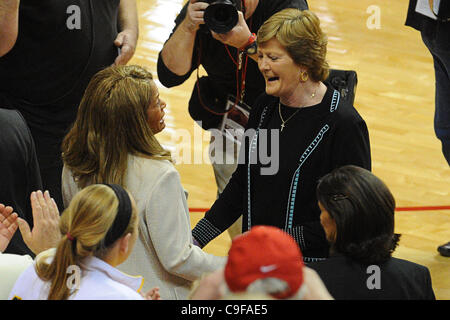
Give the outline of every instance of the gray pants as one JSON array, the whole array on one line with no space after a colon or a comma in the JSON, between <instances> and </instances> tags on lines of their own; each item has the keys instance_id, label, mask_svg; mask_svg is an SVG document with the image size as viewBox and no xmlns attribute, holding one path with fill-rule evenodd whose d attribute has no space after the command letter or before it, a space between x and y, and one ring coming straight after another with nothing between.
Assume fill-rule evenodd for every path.
<instances>
[{"instance_id":1,"label":"gray pants","mask_svg":"<svg viewBox=\"0 0 450 320\"><path fill-rule=\"evenodd\" d=\"M209 153L213 169L217 187L217 198L220 194L224 190L230 179L237 167L238 161L239 149L235 147L233 154L233 159L232 163L226 163L225 154L226 139L222 137L222 152L216 149L214 142L214 137L212 137L210 143L210 151ZM237 221L236 221L227 229L231 239L242 233L242 215Z\"/></svg>"}]
</instances>

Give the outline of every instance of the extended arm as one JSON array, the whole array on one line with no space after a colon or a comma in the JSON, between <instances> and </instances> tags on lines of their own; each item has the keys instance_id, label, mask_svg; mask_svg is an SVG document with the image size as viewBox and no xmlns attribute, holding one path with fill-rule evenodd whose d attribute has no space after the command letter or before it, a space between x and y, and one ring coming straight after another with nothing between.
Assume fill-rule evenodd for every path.
<instances>
[{"instance_id":1,"label":"extended arm","mask_svg":"<svg viewBox=\"0 0 450 320\"><path fill-rule=\"evenodd\" d=\"M159 260L167 272L192 281L196 279L206 272L211 272L225 265L226 257L219 257L208 254L192 244L192 240L188 208L184 193L178 173L174 170L169 170L160 178L157 184L153 189L146 205L145 216L147 223L147 230L142 231L147 233L154 247Z\"/></svg>"}]
</instances>

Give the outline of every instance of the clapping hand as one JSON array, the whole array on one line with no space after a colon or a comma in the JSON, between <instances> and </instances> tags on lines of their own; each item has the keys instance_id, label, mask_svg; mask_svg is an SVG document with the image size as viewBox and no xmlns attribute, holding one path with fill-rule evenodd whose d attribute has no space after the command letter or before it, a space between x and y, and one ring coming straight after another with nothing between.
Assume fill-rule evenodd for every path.
<instances>
[{"instance_id":1,"label":"clapping hand","mask_svg":"<svg viewBox=\"0 0 450 320\"><path fill-rule=\"evenodd\" d=\"M24 219L18 217L19 228L25 243L35 254L37 254L45 250L56 246L61 238L61 234L59 228L59 210L53 198L51 198L49 192L42 193L42 191L35 192L32 192L30 197L33 216L33 222L34 226L32 231L30 227Z\"/></svg>"},{"instance_id":2,"label":"clapping hand","mask_svg":"<svg viewBox=\"0 0 450 320\"><path fill-rule=\"evenodd\" d=\"M18 227L17 218L18 218L18 214L14 212L12 207L0 204L0 252L3 252L7 247Z\"/></svg>"}]
</instances>

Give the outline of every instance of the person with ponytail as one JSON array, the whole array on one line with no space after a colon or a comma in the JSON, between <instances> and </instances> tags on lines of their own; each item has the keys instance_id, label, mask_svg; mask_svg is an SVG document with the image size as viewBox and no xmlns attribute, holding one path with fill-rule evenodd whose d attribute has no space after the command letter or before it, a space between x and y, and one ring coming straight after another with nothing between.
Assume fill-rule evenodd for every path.
<instances>
[{"instance_id":1,"label":"person with ponytail","mask_svg":"<svg viewBox=\"0 0 450 320\"><path fill-rule=\"evenodd\" d=\"M133 277L120 272L116 267L127 259L135 243L138 233L138 213L132 196L124 189L118 185L95 184L84 189L77 194L63 213L60 222L60 231L62 236L56 248L47 250L39 254L36 258L34 264L24 271L17 280L10 294L9 299L56 300L117 300L138 300L144 297L138 292L142 289L143 277ZM154 289L149 295L153 298L159 298L158 290Z\"/></svg>"},{"instance_id":2,"label":"person with ponytail","mask_svg":"<svg viewBox=\"0 0 450 320\"><path fill-rule=\"evenodd\" d=\"M179 174L172 162L170 153L161 146L154 135L165 128L164 119L166 104L159 96L158 90L151 73L141 66L110 66L96 74L89 84L81 103L75 123L63 141L63 157L64 165L62 178L63 200L66 205L82 188L95 183L114 183L127 188L136 200L140 221L139 225L140 235L130 257L119 269L130 274L141 274L145 279L144 290L151 290L148 285L160 287L161 298L167 300L187 298L192 282L206 272L211 272L225 265L226 258L208 254L193 244L187 200Z\"/></svg>"},{"instance_id":3,"label":"person with ponytail","mask_svg":"<svg viewBox=\"0 0 450 320\"><path fill-rule=\"evenodd\" d=\"M15 212L13 207L0 203L0 300L4 300L8 299L9 294L20 274L33 264L33 257L29 255L9 254L3 252L19 228L20 233L24 242L31 251L36 255L50 248L54 248L58 243L60 239L59 225L60 217L58 208L56 203L48 191L44 191L38 190L31 193L30 198L32 213L32 226Z\"/></svg>"}]
</instances>

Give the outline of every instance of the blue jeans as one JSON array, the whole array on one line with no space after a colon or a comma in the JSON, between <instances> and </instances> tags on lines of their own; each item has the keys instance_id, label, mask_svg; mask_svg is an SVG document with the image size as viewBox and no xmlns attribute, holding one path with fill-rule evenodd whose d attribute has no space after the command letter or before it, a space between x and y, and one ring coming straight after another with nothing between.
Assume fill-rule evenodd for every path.
<instances>
[{"instance_id":1,"label":"blue jeans","mask_svg":"<svg viewBox=\"0 0 450 320\"><path fill-rule=\"evenodd\" d=\"M432 34L422 32L422 38L425 45L426 45L433 57L434 62L436 86L435 99L435 107L434 126L435 134L442 144L442 152L450 167L450 76L450 44L444 39L448 38L439 33L450 32L449 29L450 22L446 22L447 26L442 28L437 28L436 33Z\"/></svg>"}]
</instances>

